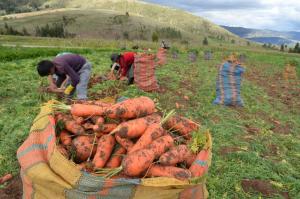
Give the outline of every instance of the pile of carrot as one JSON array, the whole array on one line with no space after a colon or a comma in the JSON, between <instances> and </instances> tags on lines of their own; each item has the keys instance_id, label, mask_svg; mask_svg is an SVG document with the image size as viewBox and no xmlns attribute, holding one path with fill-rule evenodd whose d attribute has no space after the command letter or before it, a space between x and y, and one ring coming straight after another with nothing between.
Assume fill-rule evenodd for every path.
<instances>
[{"instance_id":1,"label":"pile of carrot","mask_svg":"<svg viewBox=\"0 0 300 199\"><path fill-rule=\"evenodd\" d=\"M161 113L157 112L154 101L147 97L137 97L113 104L104 103L99 101L90 101L83 103L72 104L71 106L55 106L55 117L57 129L56 132L58 140L57 150L68 159L74 161L77 165L79 169L107 177L111 177L119 173L118 176L131 178L152 177L171 177L183 180L195 177L200 177L206 173L208 166L205 162L209 154L209 150L201 149L194 153L188 144L192 142L192 133L199 131L199 125L189 119L176 115L170 115L163 117Z\"/></svg>"}]
</instances>

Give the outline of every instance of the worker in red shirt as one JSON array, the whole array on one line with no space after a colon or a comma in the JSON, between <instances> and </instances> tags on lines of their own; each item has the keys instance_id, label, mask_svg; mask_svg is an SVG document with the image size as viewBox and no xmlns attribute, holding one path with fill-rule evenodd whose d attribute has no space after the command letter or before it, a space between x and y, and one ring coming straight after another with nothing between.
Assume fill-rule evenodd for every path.
<instances>
[{"instance_id":1,"label":"worker in red shirt","mask_svg":"<svg viewBox=\"0 0 300 199\"><path fill-rule=\"evenodd\" d=\"M134 82L133 68L135 52L126 52L122 54L115 54L115 53L111 55L111 61L113 62L112 67L112 71L117 70L121 80L128 79L128 85L133 84Z\"/></svg>"}]
</instances>

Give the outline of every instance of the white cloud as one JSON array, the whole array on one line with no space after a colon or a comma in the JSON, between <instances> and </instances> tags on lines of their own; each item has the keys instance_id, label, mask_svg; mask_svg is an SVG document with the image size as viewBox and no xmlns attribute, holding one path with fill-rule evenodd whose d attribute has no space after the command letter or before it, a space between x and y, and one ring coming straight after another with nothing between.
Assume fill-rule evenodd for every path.
<instances>
[{"instance_id":1,"label":"white cloud","mask_svg":"<svg viewBox=\"0 0 300 199\"><path fill-rule=\"evenodd\" d=\"M174 0L170 1L166 0L145 0L147 1L180 8L187 10L193 13L206 18L218 24L224 25L263 29L284 30L293 30L300 31L300 0L228 0L192 0L188 1L184 0Z\"/></svg>"}]
</instances>

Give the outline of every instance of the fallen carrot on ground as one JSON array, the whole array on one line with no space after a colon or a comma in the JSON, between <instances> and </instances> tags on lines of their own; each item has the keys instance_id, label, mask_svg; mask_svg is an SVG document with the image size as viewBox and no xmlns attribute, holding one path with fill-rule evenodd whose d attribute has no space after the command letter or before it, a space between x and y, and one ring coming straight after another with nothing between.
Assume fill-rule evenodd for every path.
<instances>
[{"instance_id":1,"label":"fallen carrot on ground","mask_svg":"<svg viewBox=\"0 0 300 199\"><path fill-rule=\"evenodd\" d=\"M0 178L0 184L2 184L13 178L12 174L7 174L3 176Z\"/></svg>"}]
</instances>

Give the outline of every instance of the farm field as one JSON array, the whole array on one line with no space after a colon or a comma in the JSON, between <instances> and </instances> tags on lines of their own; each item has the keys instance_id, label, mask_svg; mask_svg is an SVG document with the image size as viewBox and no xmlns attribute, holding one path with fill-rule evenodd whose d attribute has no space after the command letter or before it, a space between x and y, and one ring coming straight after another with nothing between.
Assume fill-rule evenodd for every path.
<instances>
[{"instance_id":1,"label":"farm field","mask_svg":"<svg viewBox=\"0 0 300 199\"><path fill-rule=\"evenodd\" d=\"M217 106L212 104L215 97L215 87L217 72L217 66L222 63L222 58L234 50L214 47L213 60L207 61L203 60L203 49L197 49L199 53L198 60L192 64L188 59L188 52L181 49L178 59L172 59L170 55L166 65L157 68L157 78L161 87L164 91L160 93L146 93L133 86L127 87L118 81L108 81L94 85L88 92L93 99L108 96L121 96L132 97L145 95L157 100L163 109L170 110L175 108L177 112L202 124L203 128L209 129L213 137L213 157L207 181L207 187L211 198L260 198L263 194L275 198L300 198L300 81L294 80L287 82L282 77L285 62L292 59L300 60L298 55L263 50L255 51L241 47L233 51L247 55L246 70L242 84L242 97L246 106L239 108ZM93 74L101 75L109 70L110 63L109 54L118 51L115 44L112 48L87 48L82 49L62 48L44 48L0 47L0 115L0 177L6 173L12 173L17 176L19 172L16 156L16 150L26 138L33 120L39 111L40 105L51 99L56 99L54 95L39 92L39 87L46 84L46 79L41 79L36 72L36 63L42 59L50 59L58 53L64 51L79 53L85 56L93 65ZM252 186L262 191L259 193L250 191ZM261 180L251 184L247 179ZM300 80L300 69L298 66L297 71ZM180 108L175 107L177 102Z\"/></svg>"}]
</instances>

